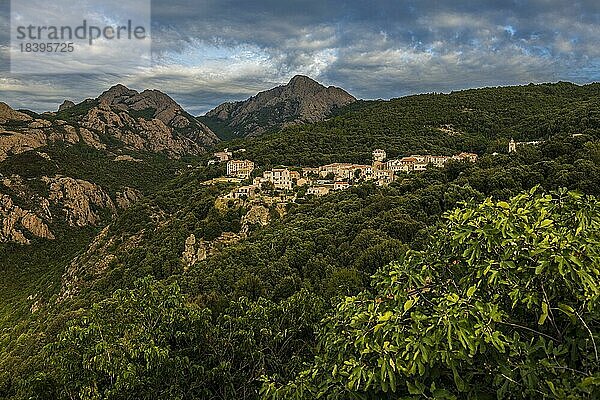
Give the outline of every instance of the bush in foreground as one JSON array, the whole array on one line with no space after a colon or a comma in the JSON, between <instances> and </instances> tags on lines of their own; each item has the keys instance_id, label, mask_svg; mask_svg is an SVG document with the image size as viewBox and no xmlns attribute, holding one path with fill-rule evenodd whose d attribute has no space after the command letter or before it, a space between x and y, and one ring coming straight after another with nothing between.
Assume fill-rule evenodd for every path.
<instances>
[{"instance_id":1,"label":"bush in foreground","mask_svg":"<svg viewBox=\"0 0 600 400\"><path fill-rule=\"evenodd\" d=\"M488 199L481 204L465 206L445 215L448 223L433 237L426 251L409 251L404 259L390 265L374 277L375 290L344 299L324 322L315 361L291 382L278 382L276 375L264 379L263 396L269 399L287 399L474 398L597 398L600 394L600 303L600 217L597 199L576 193L563 191L549 195L540 194L536 188L507 202Z\"/></svg>"}]
</instances>

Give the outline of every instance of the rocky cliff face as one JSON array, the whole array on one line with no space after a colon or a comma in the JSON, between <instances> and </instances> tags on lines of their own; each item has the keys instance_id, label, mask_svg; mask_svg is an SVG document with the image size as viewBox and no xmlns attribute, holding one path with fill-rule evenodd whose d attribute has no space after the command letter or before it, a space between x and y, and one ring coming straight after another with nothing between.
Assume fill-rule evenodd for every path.
<instances>
[{"instance_id":1,"label":"rocky cliff face","mask_svg":"<svg viewBox=\"0 0 600 400\"><path fill-rule=\"evenodd\" d=\"M236 243L248 237L253 228L266 226L270 223L271 217L269 209L266 205L258 204L251 204L243 200L237 200L230 203L229 199L224 203L222 198L215 201L215 207L225 213L229 207L250 207L244 216L240 219L241 227L239 233L229 232L224 232L218 237L211 241L206 241L203 239L197 239L193 233L187 237L182 255L182 263L184 267L184 271L187 271L196 264L219 252L222 248ZM277 211L281 212L278 204Z\"/></svg>"},{"instance_id":2,"label":"rocky cliff face","mask_svg":"<svg viewBox=\"0 0 600 400\"><path fill-rule=\"evenodd\" d=\"M156 204L142 210L148 214L151 223L138 230L126 231L111 230L109 226L102 230L90 244L86 251L82 252L68 264L62 278L62 287L57 301L61 302L75 295L101 278L113 267L123 261L134 248L150 246L150 241L156 240L163 232L173 232L174 225L179 225L180 221L176 215L172 215L162 211ZM241 228L239 232L224 232L219 236L211 240L206 240L190 231L180 245L180 264L183 271L187 271L196 265L248 237L256 229L267 225L271 222L272 214L268 205L262 204L253 204L247 201L216 198L214 205L219 211L224 213L230 210L236 210L242 208L248 211L240 218ZM275 209L281 216L285 211L285 206L277 205ZM127 195L134 196L134 192Z\"/></svg>"},{"instance_id":3,"label":"rocky cliff face","mask_svg":"<svg viewBox=\"0 0 600 400\"><path fill-rule=\"evenodd\" d=\"M182 255L182 260L184 267L184 271L186 271L197 263L206 259L208 255L210 248L204 240L197 240L194 234L192 234L186 239L185 244L184 251Z\"/></svg>"},{"instance_id":4,"label":"rocky cliff face","mask_svg":"<svg viewBox=\"0 0 600 400\"><path fill-rule=\"evenodd\" d=\"M121 192L116 192L116 203L118 207L124 209L128 208L136 202L142 198L142 193L135 189L129 187L125 187Z\"/></svg>"},{"instance_id":5,"label":"rocky cliff face","mask_svg":"<svg viewBox=\"0 0 600 400\"><path fill-rule=\"evenodd\" d=\"M0 124L4 124L9 121L31 121L32 117L24 113L13 110L10 106L9 107L6 103L0 102Z\"/></svg>"},{"instance_id":6,"label":"rocky cliff face","mask_svg":"<svg viewBox=\"0 0 600 400\"><path fill-rule=\"evenodd\" d=\"M253 136L258 135L270 129L294 124L316 122L324 120L337 108L342 107L356 101L354 97L342 89L332 86L326 87L305 76L297 75L286 85L262 92L245 101L229 103L224 103L206 114L207 119L226 124L237 136Z\"/></svg>"},{"instance_id":7,"label":"rocky cliff face","mask_svg":"<svg viewBox=\"0 0 600 400\"><path fill-rule=\"evenodd\" d=\"M219 139L209 128L184 111L174 100L167 95L157 90L146 90L140 93L120 85L116 85L98 97L99 105L91 110L85 118L83 123L86 127L108 132L132 147L152 151L165 151L174 155L195 154L201 153L205 147L215 144Z\"/></svg>"},{"instance_id":8,"label":"rocky cliff face","mask_svg":"<svg viewBox=\"0 0 600 400\"><path fill-rule=\"evenodd\" d=\"M75 227L97 226L113 216L121 209L127 208L141 198L141 193L134 189L125 187L122 192L117 192L115 202L100 186L87 181L58 175L53 177L44 177L30 181L26 181L18 175L0 180L0 243L12 242L22 244L30 244L32 238L39 238L51 240L55 239L55 235L52 231L55 223ZM44 195L38 192L40 183L45 186ZM38 191L30 189L32 185L38 187Z\"/></svg>"},{"instance_id":9,"label":"rocky cliff face","mask_svg":"<svg viewBox=\"0 0 600 400\"><path fill-rule=\"evenodd\" d=\"M65 111L75 106L76 104L73 102L69 100L64 100L64 102L59 106L58 111Z\"/></svg>"},{"instance_id":10,"label":"rocky cliff face","mask_svg":"<svg viewBox=\"0 0 600 400\"><path fill-rule=\"evenodd\" d=\"M66 268L61 280L62 281L61 290L57 298L57 302L61 302L77 294L85 283L84 278L84 272L91 274L99 274L105 271L111 263L116 257L108 252L108 248L113 244L113 238L109 238L109 228L108 226L103 229L89 246L86 252L73 259Z\"/></svg>"},{"instance_id":11,"label":"rocky cliff face","mask_svg":"<svg viewBox=\"0 0 600 400\"><path fill-rule=\"evenodd\" d=\"M21 153L57 142L63 142L68 144L83 143L99 149L119 147L120 141L124 148L154 152L162 152L174 157L190 154L199 154L219 140L209 128L187 113L172 99L165 94L155 90L147 90L139 93L122 85L116 85L95 99L89 99L77 105L67 100L61 105L56 113L28 114L14 110L4 103L0 103L0 162L11 155Z\"/></svg>"},{"instance_id":12,"label":"rocky cliff face","mask_svg":"<svg viewBox=\"0 0 600 400\"><path fill-rule=\"evenodd\" d=\"M31 243L27 236L33 236L48 239L54 239L54 236L45 222L34 212L30 210L25 210L14 204L11 198L7 195L0 193L0 243L11 242L22 244L27 244Z\"/></svg>"},{"instance_id":13,"label":"rocky cliff face","mask_svg":"<svg viewBox=\"0 0 600 400\"><path fill-rule=\"evenodd\" d=\"M85 142L97 148L104 148L97 135L85 129L68 124L66 121L58 119L35 118L23 113L13 110L4 103L0 103L0 161L4 160L10 156L45 146L51 143L60 141L70 144L77 143L81 141Z\"/></svg>"},{"instance_id":14,"label":"rocky cliff face","mask_svg":"<svg viewBox=\"0 0 600 400\"><path fill-rule=\"evenodd\" d=\"M42 180L48 187L48 200L52 203L62 208L69 226L76 227L82 227L92 225L97 225L100 221L99 210L108 210L114 215L116 208L111 198L97 185L84 180L76 179L68 177L56 176L51 178L43 176Z\"/></svg>"}]
</instances>

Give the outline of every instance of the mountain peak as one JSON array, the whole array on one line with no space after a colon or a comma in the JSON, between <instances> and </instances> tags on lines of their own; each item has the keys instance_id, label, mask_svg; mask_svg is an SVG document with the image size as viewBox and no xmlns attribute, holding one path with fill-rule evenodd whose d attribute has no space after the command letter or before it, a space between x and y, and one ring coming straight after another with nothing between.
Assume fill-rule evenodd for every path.
<instances>
[{"instance_id":1,"label":"mountain peak","mask_svg":"<svg viewBox=\"0 0 600 400\"><path fill-rule=\"evenodd\" d=\"M28 121L32 119L30 116L24 113L17 111L12 108L7 104L3 102L0 102L0 124L4 123L11 120L22 121Z\"/></svg>"},{"instance_id":2,"label":"mountain peak","mask_svg":"<svg viewBox=\"0 0 600 400\"><path fill-rule=\"evenodd\" d=\"M186 138L203 145L210 145L218 141L216 135L207 127L186 112L178 103L165 93L155 89L147 89L140 92L128 88L121 84L117 84L101 94L98 98L99 102L109 106L114 109L130 113L130 115L144 115L146 119L155 119L159 120L175 132L177 132L187 135Z\"/></svg>"},{"instance_id":3,"label":"mountain peak","mask_svg":"<svg viewBox=\"0 0 600 400\"><path fill-rule=\"evenodd\" d=\"M62 104L59 106L58 111L63 111L73 107L76 105L75 103L69 100L64 100Z\"/></svg>"},{"instance_id":4,"label":"mountain peak","mask_svg":"<svg viewBox=\"0 0 600 400\"><path fill-rule=\"evenodd\" d=\"M110 87L108 91L121 90L130 90L129 88L124 85L120 83L118 83Z\"/></svg>"},{"instance_id":5,"label":"mountain peak","mask_svg":"<svg viewBox=\"0 0 600 400\"><path fill-rule=\"evenodd\" d=\"M288 84L288 85L309 84L314 84L322 86L318 82L311 78L307 76L303 75L294 75L296 76L292 77Z\"/></svg>"},{"instance_id":6,"label":"mountain peak","mask_svg":"<svg viewBox=\"0 0 600 400\"><path fill-rule=\"evenodd\" d=\"M334 109L341 107L356 101L354 97L342 89L331 86L326 87L307 76L301 75L296 75L285 85L261 92L245 101L233 103L224 103L206 114L205 119L206 123L215 122L215 127L225 124L237 136L254 136L262 133L270 129L301 123L322 121L330 115Z\"/></svg>"},{"instance_id":7,"label":"mountain peak","mask_svg":"<svg viewBox=\"0 0 600 400\"><path fill-rule=\"evenodd\" d=\"M167 110L171 110L170 114L183 112L182 107L178 104L168 95L156 89L147 89L141 92L130 89L121 84L117 84L101 94L98 98L100 102L126 109L138 111L153 109L155 117ZM168 124L170 121L162 121Z\"/></svg>"},{"instance_id":8,"label":"mountain peak","mask_svg":"<svg viewBox=\"0 0 600 400\"><path fill-rule=\"evenodd\" d=\"M5 111L9 110L13 110L7 103L3 102L0 101L0 110Z\"/></svg>"},{"instance_id":9,"label":"mountain peak","mask_svg":"<svg viewBox=\"0 0 600 400\"><path fill-rule=\"evenodd\" d=\"M125 98L134 96L139 93L134 90L130 89L125 86L121 84L116 84L101 94L98 98L99 102L104 102L110 104L115 104L121 102Z\"/></svg>"}]
</instances>

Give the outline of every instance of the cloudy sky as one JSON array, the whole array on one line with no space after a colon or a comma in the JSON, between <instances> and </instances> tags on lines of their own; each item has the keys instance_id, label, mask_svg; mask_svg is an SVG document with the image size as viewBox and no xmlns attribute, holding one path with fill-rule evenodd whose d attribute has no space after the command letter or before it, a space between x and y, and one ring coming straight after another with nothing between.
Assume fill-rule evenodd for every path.
<instances>
[{"instance_id":1,"label":"cloudy sky","mask_svg":"<svg viewBox=\"0 0 600 400\"><path fill-rule=\"evenodd\" d=\"M166 2L157 0L152 2L152 67L133 67L125 73L101 74L49 74L27 75L11 73L4 64L0 68L0 100L16 108L29 108L37 111L54 110L65 98L77 101L96 96L114 84L121 83L135 89L155 88L166 92L193 114L201 114L224 101L243 99L260 91L285 83L295 74L305 74L327 85L341 86L359 98L391 98L409 94L435 91L444 92L464 88L565 80L580 83L600 81L600 2L596 0L582 1L535 0L445 1L421 0L362 0L340 1L316 0L170 0ZM5 9L0 18L0 55L7 52L10 20L6 0L0 0ZM94 61L92 57L80 71L94 71ZM117 60L128 55L116 52L108 55Z\"/></svg>"}]
</instances>

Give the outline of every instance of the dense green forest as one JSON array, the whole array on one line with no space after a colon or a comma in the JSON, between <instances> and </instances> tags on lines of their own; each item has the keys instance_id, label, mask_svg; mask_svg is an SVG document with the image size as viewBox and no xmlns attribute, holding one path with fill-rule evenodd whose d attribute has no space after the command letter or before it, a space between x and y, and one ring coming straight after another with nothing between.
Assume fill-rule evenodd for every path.
<instances>
[{"instance_id":1,"label":"dense green forest","mask_svg":"<svg viewBox=\"0 0 600 400\"><path fill-rule=\"evenodd\" d=\"M544 140L557 134L582 134L597 135L600 131L600 83L580 86L569 83L548 84L466 90L449 94L426 94L405 97L388 101L360 101L340 110L339 115L321 123L289 127L266 137L227 143L223 147L247 147L249 157L263 165L321 165L337 161L365 162L370 160L372 149L384 147L390 157L413 154L452 154L463 151L482 153L505 152L510 138L517 140Z\"/></svg>"},{"instance_id":2,"label":"dense green forest","mask_svg":"<svg viewBox=\"0 0 600 400\"><path fill-rule=\"evenodd\" d=\"M283 213L272 207L268 226L253 226L242 240L226 244L187 270L181 256L188 236L211 242L225 233L239 234L250 205L244 201L214 202L231 188L226 184L207 186L200 183L223 173L222 166L205 167L205 159L170 161L152 158L143 163L155 169L112 172L110 162L91 169L84 149L69 150L80 155L57 166L81 177L94 175L112 191L117 190L120 176L129 176L130 185L145 190L146 197L113 219L90 252L87 245L100 230L67 232L56 242L35 244L40 250L26 257L27 248L3 246L3 271L21 271L3 291L0 343L0 398L62 399L201 398L212 399L303 398L594 398L600 396L598 283L600 278L599 216L596 196L600 196L600 85L561 84L482 89L352 104L326 122L286 128L257 138L223 143L220 147L246 148L245 156L263 166L282 164L308 166L337 161L368 162L375 147L385 148L391 157L416 153L449 154L472 150L480 155L478 163L450 162L445 168L405 175L385 188L366 183L344 191L287 205ZM77 254L82 270L76 294L60 300L61 276L68 261ZM27 154L0 164L0 171L23 174L25 164L42 171L51 166L26 162ZM540 146L522 146L517 153L506 154L509 138L546 140ZM42 292L43 306L33 313L20 287ZM40 271L34 284L26 283L28 270ZM108 260L100 273L92 268L100 260ZM53 159L61 158L61 149L50 149Z\"/></svg>"}]
</instances>

